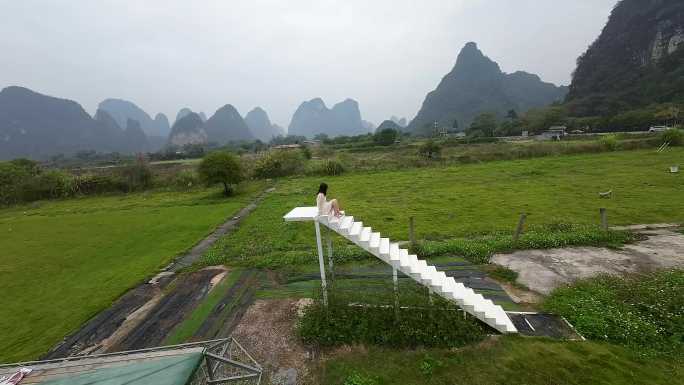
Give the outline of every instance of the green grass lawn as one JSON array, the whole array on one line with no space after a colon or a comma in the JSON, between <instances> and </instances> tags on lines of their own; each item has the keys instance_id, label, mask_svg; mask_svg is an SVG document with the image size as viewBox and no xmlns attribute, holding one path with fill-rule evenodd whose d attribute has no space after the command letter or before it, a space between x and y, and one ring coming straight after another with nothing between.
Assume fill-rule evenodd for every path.
<instances>
[{"instance_id":1,"label":"green grass lawn","mask_svg":"<svg viewBox=\"0 0 684 385\"><path fill-rule=\"evenodd\" d=\"M0 292L3 298L0 310L0 362L34 359L110 304L123 293L170 262L174 256L188 249L226 219L248 203L266 186L263 182L246 184L236 196L225 199L217 189L188 192L157 192L101 197L91 197L60 201L42 202L0 210Z\"/></svg>"},{"instance_id":2,"label":"green grass lawn","mask_svg":"<svg viewBox=\"0 0 684 385\"><path fill-rule=\"evenodd\" d=\"M243 223L238 231L226 237L207 254L205 263L225 262L254 264L262 260L295 261L312 258L315 248L314 231L311 223L284 223L281 217L295 206L311 206L315 204L315 195L319 183L324 180L330 185L329 196L338 198L346 212L394 240L407 240L409 216L415 216L416 232L418 239L445 239L469 235L502 231L512 232L521 212L526 212L528 226L560 223L599 224L599 207L607 207L609 223L613 225L668 222L684 222L684 212L681 205L684 175L667 173L670 165L684 163L684 149L676 148L660 154L647 150L551 157L514 161L502 161L458 166L351 174L338 177L286 179L277 184L277 188ZM601 199L598 193L613 190L613 199ZM344 252L346 247L337 247L338 252Z\"/></svg>"},{"instance_id":3,"label":"green grass lawn","mask_svg":"<svg viewBox=\"0 0 684 385\"><path fill-rule=\"evenodd\" d=\"M450 351L446 350L426 350L410 351L375 348L359 349L337 354L334 358L322 361L317 371L319 383L333 385L435 384L502 385L579 385L590 384L594 385L683 384L684 363L673 358L642 358L627 349L606 343L582 342L561 342L544 339L517 337L501 337L497 342Z\"/></svg>"}]
</instances>

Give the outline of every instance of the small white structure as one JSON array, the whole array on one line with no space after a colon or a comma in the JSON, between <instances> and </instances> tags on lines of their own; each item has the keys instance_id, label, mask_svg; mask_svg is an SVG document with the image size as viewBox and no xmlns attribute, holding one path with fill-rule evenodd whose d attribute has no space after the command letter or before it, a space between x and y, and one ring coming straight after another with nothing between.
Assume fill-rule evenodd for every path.
<instances>
[{"instance_id":1,"label":"small white structure","mask_svg":"<svg viewBox=\"0 0 684 385\"><path fill-rule=\"evenodd\" d=\"M537 136L537 140L554 140L559 141L568 134L566 132L568 127L564 126L551 126L548 130L543 132Z\"/></svg>"},{"instance_id":2,"label":"small white structure","mask_svg":"<svg viewBox=\"0 0 684 385\"><path fill-rule=\"evenodd\" d=\"M400 271L420 284L426 286L430 291L458 304L465 311L502 333L517 333L517 329L501 306L495 304L451 277L447 277L445 273L428 264L424 260L418 259L416 255L410 255L407 249L400 248L398 243L393 243L387 238L382 238L380 232L374 232L371 227L365 227L363 222L357 221L351 216L344 215L338 218L318 215L318 207L297 207L284 216L284 221L314 221L324 301L327 304L327 297L324 259L320 228L321 223L393 267L393 275L396 283L396 270Z\"/></svg>"}]
</instances>

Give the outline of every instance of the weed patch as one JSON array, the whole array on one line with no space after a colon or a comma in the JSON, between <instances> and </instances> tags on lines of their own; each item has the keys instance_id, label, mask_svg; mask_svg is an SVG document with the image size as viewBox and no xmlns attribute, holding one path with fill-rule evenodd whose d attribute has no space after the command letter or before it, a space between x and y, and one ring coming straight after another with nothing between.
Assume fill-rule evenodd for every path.
<instances>
[{"instance_id":1,"label":"weed patch","mask_svg":"<svg viewBox=\"0 0 684 385\"><path fill-rule=\"evenodd\" d=\"M360 300L358 295L348 297L332 293L326 308L320 300L307 307L303 316L298 323L298 334L305 343L320 346L330 346L364 344L397 347L456 347L480 341L488 331L487 327L471 317L464 317L462 312L453 305L445 301L435 300L433 304L426 304L424 298L419 301L403 297L400 299L401 307L373 305Z\"/></svg>"},{"instance_id":2,"label":"weed patch","mask_svg":"<svg viewBox=\"0 0 684 385\"><path fill-rule=\"evenodd\" d=\"M417 245L415 250L420 256L427 257L449 254L456 254L464 257L473 263L480 264L488 263L490 257L495 253L508 252L525 249L540 249L561 248L571 246L594 246L619 247L634 240L634 236L630 232L616 231L603 231L598 226L568 225L561 226L556 224L545 227L538 227L527 232L516 242L510 234L499 234L489 235L477 238L460 238L443 241L426 241Z\"/></svg>"},{"instance_id":3,"label":"weed patch","mask_svg":"<svg viewBox=\"0 0 684 385\"><path fill-rule=\"evenodd\" d=\"M634 347L643 352L651 351L684 354L684 270L671 270L641 275L625 277L602 276L577 282L571 286L555 289L542 305L546 310L565 316L586 338L608 341Z\"/></svg>"}]
</instances>

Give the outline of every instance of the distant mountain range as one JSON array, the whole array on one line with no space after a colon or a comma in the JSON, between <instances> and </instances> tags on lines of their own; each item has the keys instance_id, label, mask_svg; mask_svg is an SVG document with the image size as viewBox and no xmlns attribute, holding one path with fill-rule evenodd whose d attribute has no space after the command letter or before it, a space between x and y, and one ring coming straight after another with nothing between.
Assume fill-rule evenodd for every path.
<instances>
[{"instance_id":1,"label":"distant mountain range","mask_svg":"<svg viewBox=\"0 0 684 385\"><path fill-rule=\"evenodd\" d=\"M165 137L169 135L170 129L168 118L162 113L157 114L154 119L138 106L132 102L120 99L106 99L99 104L98 109L105 111L116 121L119 127L126 127L128 119L136 120L146 135L151 136Z\"/></svg>"},{"instance_id":2,"label":"distant mountain range","mask_svg":"<svg viewBox=\"0 0 684 385\"><path fill-rule=\"evenodd\" d=\"M611 115L647 106L654 103L664 103L684 100L684 0L622 0L615 6L607 23L599 37L578 60L578 65L573 77L566 103L572 116L600 116Z\"/></svg>"},{"instance_id":3,"label":"distant mountain range","mask_svg":"<svg viewBox=\"0 0 684 385\"><path fill-rule=\"evenodd\" d=\"M141 150L147 150L149 144L139 124L127 123L125 129L121 128L114 118L104 110L99 110L95 120L76 102L43 95L21 87L11 86L0 91L0 159L9 159L23 157L42 159L58 154L72 154L79 151L94 150L105 152L122 152L129 153Z\"/></svg>"},{"instance_id":4,"label":"distant mountain range","mask_svg":"<svg viewBox=\"0 0 684 385\"><path fill-rule=\"evenodd\" d=\"M248 112L245 118L245 122L256 139L260 140L263 142L269 142L272 138L285 135L284 129L276 124L272 124L266 111L260 107L256 107Z\"/></svg>"},{"instance_id":5,"label":"distant mountain range","mask_svg":"<svg viewBox=\"0 0 684 385\"><path fill-rule=\"evenodd\" d=\"M187 144L206 144L211 143L219 145L223 145L229 142L246 141L251 141L256 139L237 110L232 105L228 104L218 109L213 116L205 120L201 114L181 110L180 117L173 125L169 139L170 144L181 146Z\"/></svg>"},{"instance_id":6,"label":"distant mountain range","mask_svg":"<svg viewBox=\"0 0 684 385\"><path fill-rule=\"evenodd\" d=\"M324 134L330 137L345 135L350 136L364 134L372 130L361 118L358 102L351 99L335 104L332 109L329 109L321 98L316 98L302 103L295 112L288 128L288 135L303 136L311 138L319 134Z\"/></svg>"},{"instance_id":7,"label":"distant mountain range","mask_svg":"<svg viewBox=\"0 0 684 385\"><path fill-rule=\"evenodd\" d=\"M516 110L519 114L532 108L545 106L557 101L562 101L567 93L568 87L558 87L550 83L542 82L538 76L521 71L510 74L503 73L498 64L487 57L478 49L476 43L470 42L462 49L452 70L442 80L436 89L427 95L421 109L408 126L409 130L416 133L429 133L436 121L442 126L452 127L457 120L459 130L464 130L478 114L485 112L492 112L502 117L511 109Z\"/></svg>"}]
</instances>

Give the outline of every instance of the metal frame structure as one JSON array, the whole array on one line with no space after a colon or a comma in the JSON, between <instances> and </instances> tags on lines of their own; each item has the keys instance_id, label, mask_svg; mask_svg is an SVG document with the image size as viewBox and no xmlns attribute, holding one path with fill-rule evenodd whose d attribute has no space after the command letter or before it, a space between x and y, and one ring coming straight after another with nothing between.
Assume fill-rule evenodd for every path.
<instances>
[{"instance_id":1,"label":"metal frame structure","mask_svg":"<svg viewBox=\"0 0 684 385\"><path fill-rule=\"evenodd\" d=\"M46 364L66 364L79 365L77 361L83 361L96 358L111 358L132 356L150 353L193 348L204 348L204 358L195 372L190 383L192 385L227 384L260 384L263 373L263 369L245 349L233 338L227 338L173 345L111 353L77 356L73 356L57 359L6 364L0 364L0 369L6 368L28 366L28 367Z\"/></svg>"},{"instance_id":2,"label":"metal frame structure","mask_svg":"<svg viewBox=\"0 0 684 385\"><path fill-rule=\"evenodd\" d=\"M230 337L225 339L217 340L206 348L204 359L194 376L191 385L228 384L260 384L263 372L262 368L254 359L234 338Z\"/></svg>"}]
</instances>

